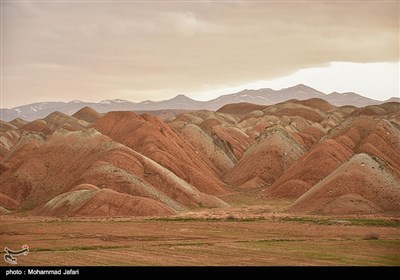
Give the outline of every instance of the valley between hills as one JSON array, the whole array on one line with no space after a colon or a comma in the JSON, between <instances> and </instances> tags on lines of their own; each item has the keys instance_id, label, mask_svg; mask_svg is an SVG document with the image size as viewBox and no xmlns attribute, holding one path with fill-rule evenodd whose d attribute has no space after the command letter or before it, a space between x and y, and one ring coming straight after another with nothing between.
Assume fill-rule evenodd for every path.
<instances>
[{"instance_id":1,"label":"valley between hills","mask_svg":"<svg viewBox=\"0 0 400 280\"><path fill-rule=\"evenodd\" d=\"M70 115L56 111L41 119L29 121L18 118L11 121L1 121L0 142L0 246L14 248L29 244L30 254L19 259L20 265L400 265L400 102L390 102L362 107L333 105L324 99L312 98L304 100L293 99L272 105L259 105L248 103L227 104L215 111L203 110L169 110L141 113L122 111L100 113L87 106Z\"/></svg>"}]
</instances>

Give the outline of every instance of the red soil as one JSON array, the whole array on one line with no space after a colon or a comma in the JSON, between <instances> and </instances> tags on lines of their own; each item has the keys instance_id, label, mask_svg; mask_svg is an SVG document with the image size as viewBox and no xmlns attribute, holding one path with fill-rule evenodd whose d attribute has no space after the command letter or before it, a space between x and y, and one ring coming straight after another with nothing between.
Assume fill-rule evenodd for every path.
<instances>
[{"instance_id":1,"label":"red soil","mask_svg":"<svg viewBox=\"0 0 400 280\"><path fill-rule=\"evenodd\" d=\"M3 160L10 152L10 151L16 144L19 141L20 137L20 132L16 131L17 130L13 130L11 131L10 131L0 134L0 160Z\"/></svg>"},{"instance_id":2,"label":"red soil","mask_svg":"<svg viewBox=\"0 0 400 280\"><path fill-rule=\"evenodd\" d=\"M323 115L316 110L314 110L310 108L305 107L303 108L283 108L277 111L277 112L273 114L279 116L285 116L283 115L290 116L300 116L305 119L314 122L320 122L324 119Z\"/></svg>"},{"instance_id":3,"label":"red soil","mask_svg":"<svg viewBox=\"0 0 400 280\"><path fill-rule=\"evenodd\" d=\"M20 205L17 201L2 193L0 193L0 207L2 207L8 209L17 209Z\"/></svg>"},{"instance_id":4,"label":"red soil","mask_svg":"<svg viewBox=\"0 0 400 280\"><path fill-rule=\"evenodd\" d=\"M100 120L101 116L98 112L93 109L89 107L84 107L72 115L72 117L85 121L89 123L95 123L99 118Z\"/></svg>"},{"instance_id":5,"label":"red soil","mask_svg":"<svg viewBox=\"0 0 400 280\"><path fill-rule=\"evenodd\" d=\"M215 118L209 118L203 121L203 122L199 124L199 127L206 132L206 133L211 135L213 133L214 129L214 127L219 126L223 123L219 120Z\"/></svg>"},{"instance_id":6,"label":"red soil","mask_svg":"<svg viewBox=\"0 0 400 280\"><path fill-rule=\"evenodd\" d=\"M290 102L300 104L309 107L317 109L322 112L326 112L331 110L335 108L335 107L325 100L317 98L310 98L312 99L302 100L290 100L286 102Z\"/></svg>"},{"instance_id":7,"label":"red soil","mask_svg":"<svg viewBox=\"0 0 400 280\"><path fill-rule=\"evenodd\" d=\"M195 152L195 148L176 132L153 116L145 115L139 116L131 112L110 112L100 119L94 126L97 130L113 139L154 160L170 170L180 177L194 186L203 192L211 194L219 194L226 193L223 182L218 178L219 176L210 168L212 165L207 158L203 157Z\"/></svg>"},{"instance_id":8,"label":"red soil","mask_svg":"<svg viewBox=\"0 0 400 280\"><path fill-rule=\"evenodd\" d=\"M172 213L164 209L185 210L185 206L192 207L207 206L212 207L227 206L223 202L216 198L202 193L184 181L168 170L149 159L99 133L93 129L76 132L52 134L44 143L38 142L36 149L27 156L25 152L27 147L32 147L32 141L21 142L13 152L7 162L12 167L4 172L0 178L0 192L16 201L25 208L32 209L45 204L56 197L61 201L65 198L65 193L73 191L95 191L97 187L102 189L107 188L131 196L127 201L135 202L139 206L127 206L123 209L99 214L100 215L124 215L128 213L132 215L151 215L150 210L154 209L154 215ZM80 215L87 212L81 212L76 209L67 209L61 208L60 212L36 212L42 214L60 215L72 211L70 215ZM115 202L126 198L126 196L115 196ZM90 205L96 205L98 198L93 198ZM106 196L101 193L101 202ZM159 204L164 206L163 211L160 210ZM118 201L112 204L118 205Z\"/></svg>"},{"instance_id":9,"label":"red soil","mask_svg":"<svg viewBox=\"0 0 400 280\"><path fill-rule=\"evenodd\" d=\"M20 118L17 118L13 120L9 122L9 123L18 128L19 128L29 123L27 122L29 121L24 120Z\"/></svg>"},{"instance_id":10,"label":"red soil","mask_svg":"<svg viewBox=\"0 0 400 280\"><path fill-rule=\"evenodd\" d=\"M85 184L81 184L71 189L71 191L88 190L92 191L93 190L98 190L100 189L96 186L92 184L91 184L83 183Z\"/></svg>"},{"instance_id":11,"label":"red soil","mask_svg":"<svg viewBox=\"0 0 400 280\"><path fill-rule=\"evenodd\" d=\"M358 154L349 161L345 163L316 185L309 191L299 198L294 204L290 211L298 212L332 214L363 214L389 211L400 210L400 184L399 173L394 171L388 166L379 160L376 160L366 154Z\"/></svg>"},{"instance_id":12,"label":"red soil","mask_svg":"<svg viewBox=\"0 0 400 280\"><path fill-rule=\"evenodd\" d=\"M220 113L233 114L246 114L252 112L252 111L261 110L268 108L268 106L255 104L243 102L242 103L230 104L225 105L216 111Z\"/></svg>"},{"instance_id":13,"label":"red soil","mask_svg":"<svg viewBox=\"0 0 400 280\"><path fill-rule=\"evenodd\" d=\"M30 122L19 129L21 131L25 131L40 132L46 135L48 135L52 133L52 131L50 127L48 125L46 121L42 120L35 120L31 122Z\"/></svg>"},{"instance_id":14,"label":"red soil","mask_svg":"<svg viewBox=\"0 0 400 280\"><path fill-rule=\"evenodd\" d=\"M251 143L251 139L249 136L242 132L238 129L234 127L226 127L218 126L220 127L215 127L214 130L215 134L221 139L222 139L227 143L229 143L229 145L237 161L241 159L243 155Z\"/></svg>"},{"instance_id":15,"label":"red soil","mask_svg":"<svg viewBox=\"0 0 400 280\"><path fill-rule=\"evenodd\" d=\"M355 117L364 115L367 116L373 116L384 115L387 113L386 110L380 107L375 105L376 106L368 106L364 108L357 109L350 114L351 117Z\"/></svg>"},{"instance_id":16,"label":"red soil","mask_svg":"<svg viewBox=\"0 0 400 280\"><path fill-rule=\"evenodd\" d=\"M225 179L233 185L241 185L245 184L244 187L248 187L256 182L261 183L257 186L270 185L278 179L294 161L300 157L306 150L297 142L281 127L273 127L266 130L259 140L248 149L243 157L234 168L230 171Z\"/></svg>"},{"instance_id":17,"label":"red soil","mask_svg":"<svg viewBox=\"0 0 400 280\"><path fill-rule=\"evenodd\" d=\"M100 190L84 190L69 192L56 197L35 211L34 214L41 216L65 216L72 217L76 216L97 217L136 216L163 216L176 213L174 210L151 199L141 197L137 197L126 194L119 193L108 189L102 189Z\"/></svg>"},{"instance_id":18,"label":"red soil","mask_svg":"<svg viewBox=\"0 0 400 280\"><path fill-rule=\"evenodd\" d=\"M327 176L337 168L342 163L353 155L352 151L335 141L330 139L329 139L319 143L315 146L306 154L298 160L290 167L287 170L281 177L274 182L272 186L263 192L263 196L268 197L285 197L289 194L290 197L299 197L308 190L307 187L310 188L315 184ZM299 188L295 190L291 189L291 184L287 183L293 180L298 180L304 182L305 184L301 183Z\"/></svg>"},{"instance_id":19,"label":"red soil","mask_svg":"<svg viewBox=\"0 0 400 280\"><path fill-rule=\"evenodd\" d=\"M400 178L400 104L395 102L361 108L346 106L337 108L320 99L293 100L270 106L247 104L233 104L222 107L218 113L207 111L186 112L165 122L146 114L140 116L131 112L111 112L102 117L91 108L83 108L70 117L57 111L43 119L28 123L17 119L9 123L2 122L0 134L0 213L5 214L23 209L37 215L72 216L127 216L168 215L202 207L226 207L226 203L210 194L223 195L238 190L234 197L263 188L262 196L297 200L291 209L296 212L334 214L359 214L383 212L400 213L398 186Z\"/></svg>"},{"instance_id":20,"label":"red soil","mask_svg":"<svg viewBox=\"0 0 400 280\"><path fill-rule=\"evenodd\" d=\"M333 130L330 134L330 136L351 149L356 153L368 153L374 156L378 156L392 165L396 169L400 170L400 154L397 152L400 145L400 129L386 120L369 117L361 117L347 123L346 123L344 127L340 127L336 130Z\"/></svg>"},{"instance_id":21,"label":"red soil","mask_svg":"<svg viewBox=\"0 0 400 280\"><path fill-rule=\"evenodd\" d=\"M7 122L0 120L0 133L3 133L14 130L17 128L15 126Z\"/></svg>"}]
</instances>

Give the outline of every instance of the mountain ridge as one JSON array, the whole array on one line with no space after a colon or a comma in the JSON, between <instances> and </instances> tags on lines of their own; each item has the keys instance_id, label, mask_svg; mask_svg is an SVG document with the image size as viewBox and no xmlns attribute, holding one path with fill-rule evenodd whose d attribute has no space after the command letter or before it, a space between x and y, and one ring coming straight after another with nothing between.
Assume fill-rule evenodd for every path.
<instances>
[{"instance_id":1,"label":"mountain ridge","mask_svg":"<svg viewBox=\"0 0 400 280\"><path fill-rule=\"evenodd\" d=\"M324 93L303 84L299 84L292 87L284 88L276 90L269 88L264 88L256 90L250 89L246 89L236 93L222 95L216 98L206 101L201 101L195 100L181 93L170 99L158 101L153 101L149 100L138 102L134 102L122 99L104 100L97 102L86 102L78 100L74 100L67 102L38 102L15 107L10 109L4 108L0 108L0 119L4 121L10 121L17 118L28 120L33 120L42 118L54 111L58 111L70 115L85 107L89 107L101 113L106 113L112 111L149 111L173 109L176 110L208 110L215 111L227 104L238 103L243 102L262 105L272 105L292 99L303 100L313 98L318 98L323 99L336 106L342 106L349 105L358 107L362 107L370 105L377 105L386 102L400 102L400 98L393 97L386 101L379 101L365 97L353 92L347 92L343 93L333 92L329 94Z\"/></svg>"}]
</instances>

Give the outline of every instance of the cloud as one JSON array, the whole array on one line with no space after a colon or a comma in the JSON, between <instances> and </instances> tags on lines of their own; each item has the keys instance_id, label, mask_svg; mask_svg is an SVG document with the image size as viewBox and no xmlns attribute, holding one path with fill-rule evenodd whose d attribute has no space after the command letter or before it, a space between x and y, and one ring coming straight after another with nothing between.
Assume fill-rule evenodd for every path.
<instances>
[{"instance_id":1,"label":"cloud","mask_svg":"<svg viewBox=\"0 0 400 280\"><path fill-rule=\"evenodd\" d=\"M13 106L46 98L70 100L75 99L98 100L114 98L125 98L135 101L146 99L164 99L178 93L189 94L202 88L206 83L208 88L224 85L234 87L260 80L269 80L293 74L300 69L327 66L333 61L368 63L399 61L399 3L386 1L345 2L341 1L313 2L294 1L286 2L248 2L244 1L228 2L90 2L3 2L2 23L3 106ZM34 71L26 65L41 65L40 70Z\"/></svg>"},{"instance_id":2,"label":"cloud","mask_svg":"<svg viewBox=\"0 0 400 280\"><path fill-rule=\"evenodd\" d=\"M181 13L173 12L167 12L162 14L162 16L165 21L165 23L177 31L178 35L180 33L186 36L193 36L199 34L216 34L224 32L226 29L224 26L200 20L196 16L193 12L179 12Z\"/></svg>"}]
</instances>

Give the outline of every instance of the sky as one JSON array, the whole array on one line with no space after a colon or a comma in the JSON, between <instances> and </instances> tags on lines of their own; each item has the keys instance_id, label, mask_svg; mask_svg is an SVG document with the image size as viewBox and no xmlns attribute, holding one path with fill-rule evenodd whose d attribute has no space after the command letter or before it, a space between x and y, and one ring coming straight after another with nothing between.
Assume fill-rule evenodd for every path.
<instances>
[{"instance_id":1,"label":"sky","mask_svg":"<svg viewBox=\"0 0 400 280\"><path fill-rule=\"evenodd\" d=\"M272 88L277 89L289 87L301 83L326 93L337 92L355 92L373 99L384 100L399 95L399 47L400 1L181 1L13 1L1 0L1 85L0 108L10 108L29 103L47 101L98 101L108 99L124 99L136 102L147 100L165 100L182 93L197 100L206 100L245 89Z\"/></svg>"}]
</instances>

